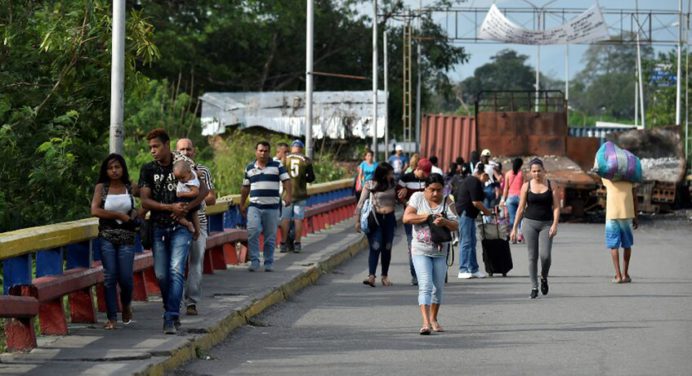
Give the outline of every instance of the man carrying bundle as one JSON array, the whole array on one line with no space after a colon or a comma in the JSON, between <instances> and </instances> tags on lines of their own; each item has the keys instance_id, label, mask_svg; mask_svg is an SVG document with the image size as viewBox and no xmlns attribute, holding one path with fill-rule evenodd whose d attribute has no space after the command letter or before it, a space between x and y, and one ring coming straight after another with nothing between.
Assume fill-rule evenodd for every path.
<instances>
[{"instance_id":1,"label":"man carrying bundle","mask_svg":"<svg viewBox=\"0 0 692 376\"><path fill-rule=\"evenodd\" d=\"M633 230L638 228L637 207L637 198L634 183L642 181L642 172L640 160L630 152L620 148L610 142L606 142L599 150L596 156L596 169L606 189L606 217L605 230L606 246L611 252L611 256L615 270L615 276L610 282L617 283L628 283L632 280L628 273L633 241ZM620 267L619 248L624 248L622 270Z\"/></svg>"}]
</instances>

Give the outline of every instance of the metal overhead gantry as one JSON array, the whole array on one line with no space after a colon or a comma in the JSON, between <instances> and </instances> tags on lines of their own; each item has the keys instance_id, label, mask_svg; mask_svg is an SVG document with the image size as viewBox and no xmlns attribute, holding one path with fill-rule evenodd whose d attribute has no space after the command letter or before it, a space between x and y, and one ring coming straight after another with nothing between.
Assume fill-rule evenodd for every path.
<instances>
[{"instance_id":1,"label":"metal overhead gantry","mask_svg":"<svg viewBox=\"0 0 692 376\"><path fill-rule=\"evenodd\" d=\"M637 44L632 36L639 32L641 43L677 46L680 38L679 23L681 12L664 10L608 9L600 8L607 24L611 37L608 41L598 42L598 44ZM429 13L433 20L439 23L447 33L448 40L454 43L500 43L494 41L479 39L478 32L487 12L488 8L473 8L452 7L448 8L424 8L425 12ZM544 29L561 24L582 13L586 9L580 8L541 8L537 9L525 7L505 8L498 6L502 13L525 28ZM685 25L689 28L690 12L682 13Z\"/></svg>"},{"instance_id":2,"label":"metal overhead gantry","mask_svg":"<svg viewBox=\"0 0 692 376\"><path fill-rule=\"evenodd\" d=\"M678 47L678 87L681 81L681 48L688 44L690 28L690 8L684 13L681 0L678 0L678 10L614 9L600 8L609 31L610 39L595 44L638 45L642 43L656 45ZM410 22L411 18L426 15L443 28L449 41L454 44L501 44L502 42L480 39L479 31L488 11L488 7L453 7L423 7L414 11L409 10L404 13L393 15L395 19L401 17ZM547 7L498 7L501 12L524 28L539 30L544 30L561 25L584 12L585 8ZM679 87L676 96L676 124L682 125L680 110L681 104L681 95ZM685 119L685 153L689 160L689 127L687 113ZM404 120L406 124L406 113L407 103L404 99Z\"/></svg>"}]
</instances>

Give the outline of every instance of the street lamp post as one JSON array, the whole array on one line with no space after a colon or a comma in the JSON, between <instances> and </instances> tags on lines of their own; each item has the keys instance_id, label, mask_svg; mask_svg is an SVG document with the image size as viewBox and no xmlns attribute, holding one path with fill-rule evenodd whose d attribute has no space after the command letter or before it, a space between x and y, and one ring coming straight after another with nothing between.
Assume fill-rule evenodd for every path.
<instances>
[{"instance_id":1,"label":"street lamp post","mask_svg":"<svg viewBox=\"0 0 692 376\"><path fill-rule=\"evenodd\" d=\"M313 57L314 35L314 21L313 0L307 0L307 14L306 47L306 95L305 118L306 155L311 158L313 157L312 142L312 131L313 109Z\"/></svg>"},{"instance_id":2,"label":"street lamp post","mask_svg":"<svg viewBox=\"0 0 692 376\"><path fill-rule=\"evenodd\" d=\"M377 126L378 100L377 96L378 78L378 57L377 28L377 0L373 0L373 24L372 37L373 49L372 53L373 69L372 73L373 103L372 126L373 132L372 139L373 147L372 147L374 159L377 160L378 151L377 138Z\"/></svg>"},{"instance_id":3,"label":"street lamp post","mask_svg":"<svg viewBox=\"0 0 692 376\"><path fill-rule=\"evenodd\" d=\"M110 112L109 149L111 153L115 153L123 155L124 131L123 121L124 103L124 73L125 27L125 0L113 0L112 37L111 87Z\"/></svg>"}]
</instances>

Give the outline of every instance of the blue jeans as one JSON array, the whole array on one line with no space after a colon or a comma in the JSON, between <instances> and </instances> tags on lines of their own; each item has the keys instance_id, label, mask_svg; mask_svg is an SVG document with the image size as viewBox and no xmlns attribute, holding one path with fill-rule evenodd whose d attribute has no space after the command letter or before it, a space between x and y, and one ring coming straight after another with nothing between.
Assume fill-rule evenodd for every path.
<instances>
[{"instance_id":1,"label":"blue jeans","mask_svg":"<svg viewBox=\"0 0 692 376\"><path fill-rule=\"evenodd\" d=\"M182 299L184 286L184 273L191 244L192 238L192 234L186 227L176 224L174 226L168 227L162 227L156 226L154 229L153 250L155 274L161 291L164 307L164 320L168 322L178 319L179 315L180 305Z\"/></svg>"},{"instance_id":2,"label":"blue jeans","mask_svg":"<svg viewBox=\"0 0 692 376\"><path fill-rule=\"evenodd\" d=\"M248 241L249 253L252 267L258 268L260 263L259 248L259 240L260 234L264 233L264 248L263 250L265 267L273 265L273 257L275 245L276 235L279 219L279 209L261 209L254 206L250 206L247 211L247 221Z\"/></svg>"},{"instance_id":3,"label":"blue jeans","mask_svg":"<svg viewBox=\"0 0 692 376\"><path fill-rule=\"evenodd\" d=\"M447 273L447 265L445 257L433 257L421 255L413 255L413 260L418 278L419 293L418 300L419 305L441 304L444 284Z\"/></svg>"},{"instance_id":4,"label":"blue jeans","mask_svg":"<svg viewBox=\"0 0 692 376\"><path fill-rule=\"evenodd\" d=\"M412 277L413 278L417 278L415 269L412 258L411 250L412 236L413 238L412 231L412 225L410 224L404 224L404 229L406 234L408 249L408 256L410 273Z\"/></svg>"},{"instance_id":5,"label":"blue jeans","mask_svg":"<svg viewBox=\"0 0 692 376\"><path fill-rule=\"evenodd\" d=\"M460 247L460 272L466 272L473 273L478 272L479 267L477 262L476 253L477 240L475 219L466 216L464 211L459 217L460 227L459 231Z\"/></svg>"},{"instance_id":6,"label":"blue jeans","mask_svg":"<svg viewBox=\"0 0 692 376\"><path fill-rule=\"evenodd\" d=\"M514 224L514 223L518 209L520 198L519 196L509 196L506 200L506 205L509 213L510 229Z\"/></svg>"},{"instance_id":7,"label":"blue jeans","mask_svg":"<svg viewBox=\"0 0 692 376\"><path fill-rule=\"evenodd\" d=\"M200 226L200 232L197 240L193 240L191 246L189 256L188 276L185 285L185 290L184 297L186 306L195 305L201 301L201 285L203 270L204 255L206 250L206 243L208 236L207 226L203 222Z\"/></svg>"},{"instance_id":8,"label":"blue jeans","mask_svg":"<svg viewBox=\"0 0 692 376\"><path fill-rule=\"evenodd\" d=\"M100 238L101 252L101 259L104 271L104 282L107 317L110 320L117 320L117 286L120 285L120 301L123 308L129 306L132 300L133 282L133 273L134 245L115 245L104 238Z\"/></svg>"},{"instance_id":9,"label":"blue jeans","mask_svg":"<svg viewBox=\"0 0 692 376\"><path fill-rule=\"evenodd\" d=\"M396 224L395 213L384 214L376 214L379 225L367 235L369 246L369 275L376 275L377 265L381 255L382 262L381 276L387 276L391 260L392 246Z\"/></svg>"}]
</instances>

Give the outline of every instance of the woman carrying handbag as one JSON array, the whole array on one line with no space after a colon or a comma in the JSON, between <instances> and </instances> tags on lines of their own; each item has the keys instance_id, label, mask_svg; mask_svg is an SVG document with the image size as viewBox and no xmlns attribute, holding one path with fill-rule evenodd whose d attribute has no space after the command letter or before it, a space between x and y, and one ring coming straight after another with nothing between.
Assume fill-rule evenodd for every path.
<instances>
[{"instance_id":1,"label":"woman carrying handbag","mask_svg":"<svg viewBox=\"0 0 692 376\"><path fill-rule=\"evenodd\" d=\"M413 236L411 248L413 262L418 280L419 291L418 298L423 324L419 332L422 335L429 335L431 331L440 332L444 331L438 321L438 315L441 303L447 268L447 253L452 231L457 231L458 227L457 215L454 209L454 205L448 197L443 195L444 179L440 174L431 174L426 181L424 192L417 192L412 195L405 210L403 220L404 224L413 224Z\"/></svg>"},{"instance_id":2,"label":"woman carrying handbag","mask_svg":"<svg viewBox=\"0 0 692 376\"><path fill-rule=\"evenodd\" d=\"M369 276L362 283L375 288L377 266L380 256L382 261L381 280L383 286L391 286L392 284L388 277L388 272L391 260L392 245L396 226L396 221L394 212L397 199L396 194L393 167L384 161L378 165L374 172L373 180L365 181L355 213L356 231L361 232L361 214L366 200L370 200L371 210L366 214L368 223L367 236L369 244Z\"/></svg>"}]
</instances>

